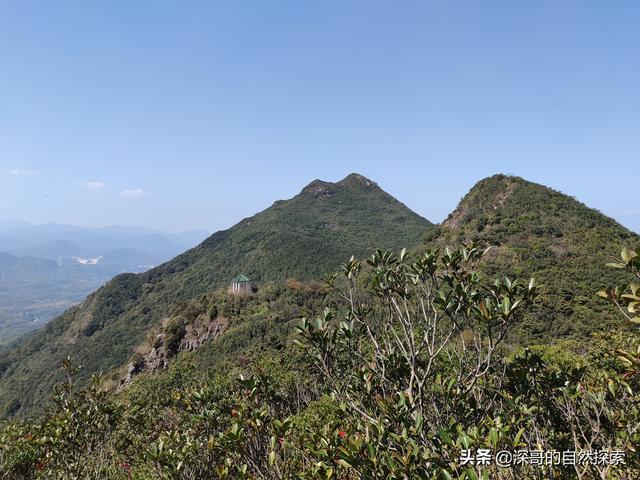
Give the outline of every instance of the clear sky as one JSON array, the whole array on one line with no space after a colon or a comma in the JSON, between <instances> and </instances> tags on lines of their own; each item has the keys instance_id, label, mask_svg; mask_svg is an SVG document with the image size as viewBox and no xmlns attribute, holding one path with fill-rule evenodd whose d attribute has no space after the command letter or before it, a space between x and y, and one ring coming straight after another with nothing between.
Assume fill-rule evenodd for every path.
<instances>
[{"instance_id":1,"label":"clear sky","mask_svg":"<svg viewBox=\"0 0 640 480\"><path fill-rule=\"evenodd\" d=\"M0 219L17 218L38 222L56 221L91 226L115 224L140 225L174 231L191 228L219 230L296 193L313 178L335 181L354 171L366 175L417 212L438 223L477 180L497 172L511 173L554 187L640 231L640 1L624 1L344 1L58 1L2 0L0 4Z\"/></svg>"}]
</instances>

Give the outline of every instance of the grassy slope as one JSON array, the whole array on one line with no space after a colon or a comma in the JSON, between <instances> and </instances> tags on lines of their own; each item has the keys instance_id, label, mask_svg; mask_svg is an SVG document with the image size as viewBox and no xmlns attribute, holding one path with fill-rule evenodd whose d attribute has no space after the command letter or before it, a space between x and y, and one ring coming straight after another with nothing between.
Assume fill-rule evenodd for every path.
<instances>
[{"instance_id":1,"label":"grassy slope","mask_svg":"<svg viewBox=\"0 0 640 480\"><path fill-rule=\"evenodd\" d=\"M69 355L82 366L81 375L85 380L92 374L113 369L123 364L130 356L133 348L141 342L150 328L166 315L177 302L186 302L214 289L225 286L233 276L243 272L257 282L296 277L302 279L316 278L332 271L351 255L362 256L379 247L398 249L405 245L417 245L430 223L407 208L367 179L358 175L351 175L336 184L314 181L297 196L290 200L277 202L270 208L210 237L197 247L146 273L120 275L91 295L80 305L69 310L14 348L0 354L0 414L25 414L38 409L49 396L53 384L60 379L59 363Z\"/></svg>"}]
</instances>

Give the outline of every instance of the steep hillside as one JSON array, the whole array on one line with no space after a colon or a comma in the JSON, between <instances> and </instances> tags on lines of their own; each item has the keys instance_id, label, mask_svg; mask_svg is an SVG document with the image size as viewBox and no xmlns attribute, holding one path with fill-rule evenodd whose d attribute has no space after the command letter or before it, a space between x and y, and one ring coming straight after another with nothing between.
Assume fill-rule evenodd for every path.
<instances>
[{"instance_id":1,"label":"steep hillside","mask_svg":"<svg viewBox=\"0 0 640 480\"><path fill-rule=\"evenodd\" d=\"M228 372L261 358L277 359L282 356L294 356L292 332L303 316L310 317L323 310L327 303L334 305L339 301L329 288L317 282L284 281L265 284L254 296L233 296L223 290L213 291L187 304L175 307L166 322L154 328L143 344L137 348L131 359L125 375L122 369L114 372L111 378L119 383L118 390L123 395L142 390L149 399L158 398L166 394L169 384L180 387L214 378L222 372Z\"/></svg>"},{"instance_id":2,"label":"steep hillside","mask_svg":"<svg viewBox=\"0 0 640 480\"><path fill-rule=\"evenodd\" d=\"M639 334L615 329L589 337L589 343L562 342L520 349L515 345L498 346L484 361L484 352L496 345L482 337L488 316L499 329L532 308L529 288L499 284L501 305L494 303L490 279L441 271L435 282L450 285L441 289L429 281L415 285L415 270L392 267L380 273L377 291L364 291L366 280L360 276L358 297L372 308L364 314L374 328L352 328L345 335L333 334L347 307L331 289L315 281L262 281L256 295L232 295L223 288L199 295L187 303L173 303L163 321L155 324L131 356L127 373L117 368L108 377L123 381L108 393L95 388L79 391L68 384L60 401L37 418L0 423L0 464L11 478L69 478L71 464L77 477L204 478L219 474L228 478L265 477L279 478L302 473L307 478L431 477L438 467L446 478L479 477L493 478L506 470L455 470L461 442L485 443L498 435L500 445L557 451L580 449L586 443L608 445L624 453L625 462L605 476L593 468L584 478L639 478L637 423L638 368L615 359L615 348L635 352ZM429 242L438 245L472 239L497 245L484 267L485 274L497 269L534 271L545 287L541 296L556 317L571 321L570 302L544 299L558 288L545 253L535 255L538 265L519 250L530 244L535 252L564 238L576 264L566 263L560 272L590 284L600 281L571 270L589 260L581 250L596 241L605 252L610 242L638 239L614 223L559 193L515 178L495 177L477 185ZM450 319L465 322L454 333L463 340L443 343L436 356L412 357L413 338L429 331L431 321L406 322L405 313L426 305L441 318L431 331L436 345L449 340ZM539 464L524 472L519 466L509 478L576 478L572 467L542 471ZM459 303L436 301L452 287L477 314L471 319L454 311ZM103 298L84 309L129 308L136 295L124 300ZM322 321L301 324L300 317L314 317L328 305L337 315L326 326ZM520 225L517 205L525 198L537 202L528 209L535 215ZM501 221L479 222L474 213L489 215L497 212ZM583 428L601 422L604 414L609 421L607 428ZM387 452L404 452L411 452L401 462ZM416 377L425 382L424 392L412 387ZM405 412L417 412L425 427ZM388 309L392 301L408 308ZM504 217L508 231L499 231ZM547 227L558 230L548 238ZM399 335L388 335L396 327ZM613 305L606 312L615 315ZM633 352L621 358L633 359Z\"/></svg>"},{"instance_id":3,"label":"steep hillside","mask_svg":"<svg viewBox=\"0 0 640 480\"><path fill-rule=\"evenodd\" d=\"M425 231L431 224L383 191L374 182L353 173L337 184L315 180L292 199L278 202L266 210L210 237L197 247L146 273L120 275L91 295L80 305L72 308L35 334L0 355L0 411L8 415L25 414L41 407L60 375L58 364L69 355L82 366L81 375L85 380L92 374L118 367L130 357L133 348L143 340L149 329L167 315L177 303L186 302L212 290L225 286L237 273L244 273L259 283L293 277L303 279L320 278L352 255L362 256L379 247L394 249L418 244Z\"/></svg>"},{"instance_id":4,"label":"steep hillside","mask_svg":"<svg viewBox=\"0 0 640 480\"><path fill-rule=\"evenodd\" d=\"M487 278L493 278L505 275L536 278L541 293L536 306L510 340L515 343L549 343L571 336L579 342L590 338L590 333L609 328L624 328L609 306L596 298L595 292L606 285L614 285L626 277L618 271L604 268L609 256L615 256L623 246L637 243L638 237L609 218L566 195L516 177L498 175L483 180L474 186L443 224L427 230L427 245L444 247L475 241L485 247L492 246L480 267ZM276 288L249 299L239 300L220 294L199 298L187 308L176 309L163 329L139 350L145 354L131 365L144 380L138 379L136 388L145 389L145 395L153 395L153 390L167 382L186 386L195 381L195 377L212 376L225 365L227 369L234 359L274 354L274 348L291 343L290 332L300 316L314 314L306 304L309 298L314 298L316 314L321 308L320 299L325 297L323 291L294 285ZM221 319L225 320L225 329L195 345L189 337L200 332L208 332L208 325L216 326ZM170 366L163 374L147 375L157 369L159 357L163 368ZM179 354L166 347L174 343ZM185 367L190 362L196 369L189 370Z\"/></svg>"},{"instance_id":5,"label":"steep hillside","mask_svg":"<svg viewBox=\"0 0 640 480\"><path fill-rule=\"evenodd\" d=\"M522 341L541 341L573 335L584 335L610 326L615 321L606 306L595 298L594 292L608 285L617 284L621 279L618 271L601 268L625 246L639 245L639 237L610 218L588 207L571 197L541 185L530 182L518 177L496 175L481 181L473 187L443 224L427 233L426 244L455 245L462 242L475 241L484 246L492 246L483 269L489 275L534 276L540 286L541 296L535 313L529 316L519 332Z\"/></svg>"},{"instance_id":6,"label":"steep hillside","mask_svg":"<svg viewBox=\"0 0 640 480\"><path fill-rule=\"evenodd\" d=\"M183 318L180 305L199 300L226 285L237 273L244 273L261 285L293 277L303 280L318 280L352 255L363 256L378 248L418 247L422 238L431 246L447 246L472 241L492 247L481 268L487 276L536 276L541 292L535 311L528 316L510 341L528 343L550 342L564 337L586 338L592 332L620 325L609 309L595 298L594 291L619 281L619 272L601 267L624 246L638 245L638 236L609 218L566 195L516 177L496 175L476 184L442 225L434 227L381 190L373 182L354 174L337 183L314 181L292 199L275 202L272 207L208 238L198 247L157 268L141 275L121 275L51 323L42 331L0 357L0 404L7 414L24 414L40 407L60 373L56 366L68 355L84 367L81 374L85 379L92 373L111 370L126 365L135 347L144 344L149 332L168 317ZM231 350L221 350L215 345L233 345L254 350L262 348L264 331L274 313L262 303L250 329L261 325L261 333L238 340L237 330L194 330L183 342L207 343L197 358L211 357L211 369ZM282 318L288 324L300 314L296 306ZM210 345L208 339L221 337Z\"/></svg>"}]
</instances>

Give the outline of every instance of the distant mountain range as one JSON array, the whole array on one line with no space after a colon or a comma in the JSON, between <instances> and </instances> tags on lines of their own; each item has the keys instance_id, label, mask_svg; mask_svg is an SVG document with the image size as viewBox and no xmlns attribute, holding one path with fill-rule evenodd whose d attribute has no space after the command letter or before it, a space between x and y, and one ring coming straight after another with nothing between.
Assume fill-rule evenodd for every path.
<instances>
[{"instance_id":1,"label":"distant mountain range","mask_svg":"<svg viewBox=\"0 0 640 480\"><path fill-rule=\"evenodd\" d=\"M32 256L57 261L61 258L100 256L114 250L131 249L161 256L173 255L195 245L208 236L208 232L201 230L194 230L178 233L168 233L140 227L113 226L100 228L91 228L55 223L34 225L18 220L0 221L0 251L9 253L22 257Z\"/></svg>"},{"instance_id":2,"label":"distant mountain range","mask_svg":"<svg viewBox=\"0 0 640 480\"><path fill-rule=\"evenodd\" d=\"M88 228L54 223L35 225L19 220L0 221L0 345L16 338L20 335L44 324L119 273L128 272L143 272L168 260L198 243L209 235L206 231L196 230L172 234L139 227L124 227Z\"/></svg>"}]
</instances>

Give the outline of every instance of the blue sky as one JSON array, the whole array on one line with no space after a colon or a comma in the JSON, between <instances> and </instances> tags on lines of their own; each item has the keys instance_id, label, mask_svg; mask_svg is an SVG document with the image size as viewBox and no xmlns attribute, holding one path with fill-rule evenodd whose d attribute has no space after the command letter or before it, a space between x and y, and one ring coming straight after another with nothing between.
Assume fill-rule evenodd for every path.
<instances>
[{"instance_id":1,"label":"blue sky","mask_svg":"<svg viewBox=\"0 0 640 480\"><path fill-rule=\"evenodd\" d=\"M498 172L515 174L554 187L640 231L640 28L640 3L633 1L353 1L284 2L106 1L84 2L5 0L0 3L0 218L20 218L35 222L55 221L91 226L115 224L140 225L175 231L194 227L215 231L295 194L312 179L338 180L353 171L366 175L417 212L433 221L441 221L477 180Z\"/></svg>"}]
</instances>

